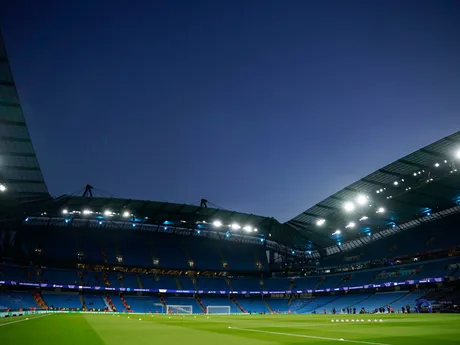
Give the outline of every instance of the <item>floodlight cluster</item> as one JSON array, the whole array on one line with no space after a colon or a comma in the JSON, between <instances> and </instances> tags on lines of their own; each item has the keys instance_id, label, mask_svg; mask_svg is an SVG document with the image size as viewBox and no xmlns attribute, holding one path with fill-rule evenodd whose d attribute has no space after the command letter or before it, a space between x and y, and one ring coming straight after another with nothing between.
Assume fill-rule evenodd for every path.
<instances>
[{"instance_id":1,"label":"floodlight cluster","mask_svg":"<svg viewBox=\"0 0 460 345\"><path fill-rule=\"evenodd\" d=\"M6 192L7 191L7 187L2 183L0 183L0 192Z\"/></svg>"},{"instance_id":2,"label":"floodlight cluster","mask_svg":"<svg viewBox=\"0 0 460 345\"><path fill-rule=\"evenodd\" d=\"M236 223L231 223L231 224L226 226L219 220L214 220L212 223L213 226L217 228L224 227L228 227L233 230L236 231L242 229L247 232L258 232L258 229L253 227L249 225L246 225L242 227L240 224Z\"/></svg>"},{"instance_id":3,"label":"floodlight cluster","mask_svg":"<svg viewBox=\"0 0 460 345\"><path fill-rule=\"evenodd\" d=\"M76 210L70 211L66 208L62 209L62 214L67 215L69 214L73 215L77 215L82 214L86 216L92 215L93 214L98 215L102 215L106 217L118 216L122 216L124 218L128 218L132 216L130 212L126 210L121 213L114 212L108 209L107 209L102 212L98 212L92 211L93 210L87 208L82 210L83 211ZM148 219L148 217L145 218Z\"/></svg>"}]
</instances>

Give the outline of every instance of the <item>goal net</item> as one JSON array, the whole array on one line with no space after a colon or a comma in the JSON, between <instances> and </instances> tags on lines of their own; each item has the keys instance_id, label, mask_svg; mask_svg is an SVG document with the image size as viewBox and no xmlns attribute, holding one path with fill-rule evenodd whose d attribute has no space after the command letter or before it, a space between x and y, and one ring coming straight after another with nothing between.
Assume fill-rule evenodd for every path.
<instances>
[{"instance_id":1,"label":"goal net","mask_svg":"<svg viewBox=\"0 0 460 345\"><path fill-rule=\"evenodd\" d=\"M168 314L192 314L193 312L193 307L190 305L167 305L166 312Z\"/></svg>"},{"instance_id":2,"label":"goal net","mask_svg":"<svg viewBox=\"0 0 460 345\"><path fill-rule=\"evenodd\" d=\"M206 309L206 313L209 314L214 314L227 315L231 314L230 307L231 306L208 306Z\"/></svg>"}]
</instances>

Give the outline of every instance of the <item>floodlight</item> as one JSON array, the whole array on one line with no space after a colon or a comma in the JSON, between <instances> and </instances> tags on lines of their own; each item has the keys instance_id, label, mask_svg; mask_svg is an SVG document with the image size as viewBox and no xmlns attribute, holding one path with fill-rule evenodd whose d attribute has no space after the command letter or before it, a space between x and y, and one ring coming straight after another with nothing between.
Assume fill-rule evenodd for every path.
<instances>
[{"instance_id":1,"label":"floodlight","mask_svg":"<svg viewBox=\"0 0 460 345\"><path fill-rule=\"evenodd\" d=\"M128 211L124 211L123 213L123 217L126 218L130 217L130 212Z\"/></svg>"},{"instance_id":2,"label":"floodlight","mask_svg":"<svg viewBox=\"0 0 460 345\"><path fill-rule=\"evenodd\" d=\"M252 227L248 225L247 225L243 227L243 231L244 230L249 232L252 231Z\"/></svg>"},{"instance_id":3,"label":"floodlight","mask_svg":"<svg viewBox=\"0 0 460 345\"><path fill-rule=\"evenodd\" d=\"M417 173L415 172L412 174L415 176L417 176Z\"/></svg>"},{"instance_id":4,"label":"floodlight","mask_svg":"<svg viewBox=\"0 0 460 345\"><path fill-rule=\"evenodd\" d=\"M457 155L455 155L457 159L460 159L460 149L459 149L456 154Z\"/></svg>"},{"instance_id":5,"label":"floodlight","mask_svg":"<svg viewBox=\"0 0 460 345\"><path fill-rule=\"evenodd\" d=\"M231 226L232 229L235 230L239 230L241 227L239 224L235 223L234 222Z\"/></svg>"},{"instance_id":6,"label":"floodlight","mask_svg":"<svg viewBox=\"0 0 460 345\"><path fill-rule=\"evenodd\" d=\"M384 213L385 211L386 210L382 207L379 207L376 212L377 213Z\"/></svg>"},{"instance_id":7,"label":"floodlight","mask_svg":"<svg viewBox=\"0 0 460 345\"><path fill-rule=\"evenodd\" d=\"M110 210L105 210L104 213L105 216L109 216L113 214L112 213Z\"/></svg>"},{"instance_id":8,"label":"floodlight","mask_svg":"<svg viewBox=\"0 0 460 345\"><path fill-rule=\"evenodd\" d=\"M83 209L83 214L86 215L88 215L92 213L92 211L87 209L85 209L84 211Z\"/></svg>"},{"instance_id":9,"label":"floodlight","mask_svg":"<svg viewBox=\"0 0 460 345\"><path fill-rule=\"evenodd\" d=\"M213 226L217 227L221 227L222 226L222 222L218 220L217 220L213 222Z\"/></svg>"},{"instance_id":10,"label":"floodlight","mask_svg":"<svg viewBox=\"0 0 460 345\"><path fill-rule=\"evenodd\" d=\"M319 219L316 221L316 225L320 226L324 225L326 221L324 220L326 219Z\"/></svg>"},{"instance_id":11,"label":"floodlight","mask_svg":"<svg viewBox=\"0 0 460 345\"><path fill-rule=\"evenodd\" d=\"M439 163L435 163L434 165L435 167L439 167L440 164Z\"/></svg>"},{"instance_id":12,"label":"floodlight","mask_svg":"<svg viewBox=\"0 0 460 345\"><path fill-rule=\"evenodd\" d=\"M369 218L366 216L364 216L360 218L359 221L367 220Z\"/></svg>"},{"instance_id":13,"label":"floodlight","mask_svg":"<svg viewBox=\"0 0 460 345\"><path fill-rule=\"evenodd\" d=\"M398 186L399 182L398 184L398 181L394 181L393 185L394 184L396 186Z\"/></svg>"},{"instance_id":14,"label":"floodlight","mask_svg":"<svg viewBox=\"0 0 460 345\"><path fill-rule=\"evenodd\" d=\"M62 212L64 214L68 214L68 210L67 209L63 209Z\"/></svg>"},{"instance_id":15,"label":"floodlight","mask_svg":"<svg viewBox=\"0 0 460 345\"><path fill-rule=\"evenodd\" d=\"M355 227L355 223L353 222L349 222L351 223L347 224L346 228L351 228Z\"/></svg>"},{"instance_id":16,"label":"floodlight","mask_svg":"<svg viewBox=\"0 0 460 345\"><path fill-rule=\"evenodd\" d=\"M255 227L253 231L255 232L258 232L258 229L256 228Z\"/></svg>"},{"instance_id":17,"label":"floodlight","mask_svg":"<svg viewBox=\"0 0 460 345\"><path fill-rule=\"evenodd\" d=\"M354 211L355 207L354 203L350 202L346 202L344 205L344 209L348 212L350 212Z\"/></svg>"},{"instance_id":18,"label":"floodlight","mask_svg":"<svg viewBox=\"0 0 460 345\"><path fill-rule=\"evenodd\" d=\"M341 233L341 232L339 229L337 230L333 233L331 234L334 235L340 235Z\"/></svg>"},{"instance_id":19,"label":"floodlight","mask_svg":"<svg viewBox=\"0 0 460 345\"><path fill-rule=\"evenodd\" d=\"M5 192L7 189L5 185L4 184L0 184L0 192Z\"/></svg>"},{"instance_id":20,"label":"floodlight","mask_svg":"<svg viewBox=\"0 0 460 345\"><path fill-rule=\"evenodd\" d=\"M359 197L356 198L356 202L360 205L364 205L367 201L368 197L365 195L361 195L363 194L357 196Z\"/></svg>"}]
</instances>

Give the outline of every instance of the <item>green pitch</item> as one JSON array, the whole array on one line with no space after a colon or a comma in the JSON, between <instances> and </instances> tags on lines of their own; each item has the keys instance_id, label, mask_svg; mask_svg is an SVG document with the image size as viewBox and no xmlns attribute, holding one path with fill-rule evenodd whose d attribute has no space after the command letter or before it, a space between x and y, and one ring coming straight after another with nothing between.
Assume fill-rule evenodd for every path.
<instances>
[{"instance_id":1,"label":"green pitch","mask_svg":"<svg viewBox=\"0 0 460 345\"><path fill-rule=\"evenodd\" d=\"M29 316L28 320L24 317L0 319L0 344L29 345L59 344L110 345L174 345L178 344L191 345L226 345L235 344L239 345L300 344L338 344L336 343L371 345L438 345L460 344L460 315L417 315L359 316L365 323L332 323L330 319L339 320L351 320L354 316L294 315L216 316L195 316L133 315L129 317L125 315L54 314ZM374 323L375 319L384 321Z\"/></svg>"}]
</instances>

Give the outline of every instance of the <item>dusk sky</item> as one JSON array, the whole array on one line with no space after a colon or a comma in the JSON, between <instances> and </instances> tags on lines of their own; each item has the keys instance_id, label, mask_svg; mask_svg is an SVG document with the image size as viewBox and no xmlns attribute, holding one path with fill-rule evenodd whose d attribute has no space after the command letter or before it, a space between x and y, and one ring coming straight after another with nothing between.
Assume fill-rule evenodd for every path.
<instances>
[{"instance_id":1,"label":"dusk sky","mask_svg":"<svg viewBox=\"0 0 460 345\"><path fill-rule=\"evenodd\" d=\"M273 217L286 221L349 184L409 153L460 129L460 1L429 1L308 1L195 0L171 1L3 0L0 5L0 22L24 113L45 180L53 196L74 192L87 184L118 197L197 204L202 197L223 208Z\"/></svg>"}]
</instances>

